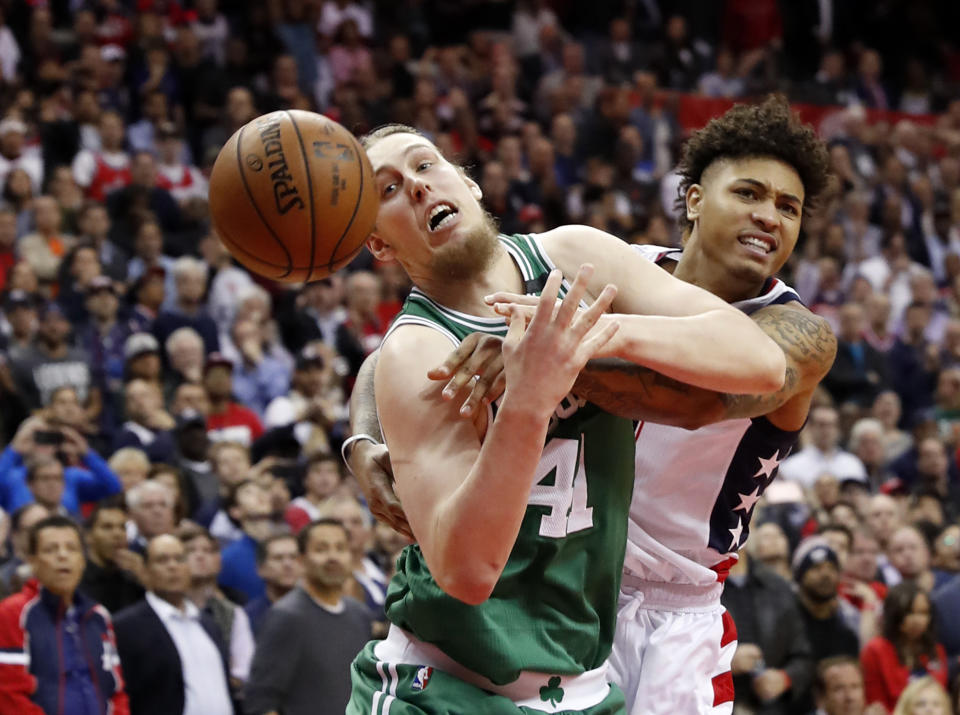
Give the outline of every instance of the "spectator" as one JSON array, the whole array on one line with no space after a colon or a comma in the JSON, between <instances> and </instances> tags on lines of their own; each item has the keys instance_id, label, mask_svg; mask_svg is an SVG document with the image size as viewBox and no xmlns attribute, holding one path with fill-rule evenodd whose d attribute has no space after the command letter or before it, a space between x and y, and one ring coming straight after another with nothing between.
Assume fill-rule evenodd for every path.
<instances>
[{"instance_id":1,"label":"spectator","mask_svg":"<svg viewBox=\"0 0 960 715\"><path fill-rule=\"evenodd\" d=\"M230 499L237 487L251 477L251 466L249 449L244 445L237 442L224 441L213 444L209 450L209 455L212 474L216 478L217 488L214 500L218 508L211 519L210 530L222 545L238 540L243 536L242 530L229 513Z\"/></svg>"},{"instance_id":2,"label":"spectator","mask_svg":"<svg viewBox=\"0 0 960 715\"><path fill-rule=\"evenodd\" d=\"M831 473L840 480L853 479L866 482L867 477L864 467L857 458L839 447L840 432L839 427L839 416L835 408L827 406L817 406L812 409L809 420L810 444L785 460L780 466L780 473L783 478L798 482L805 487L811 487L817 476L824 472Z\"/></svg>"},{"instance_id":3,"label":"spectator","mask_svg":"<svg viewBox=\"0 0 960 715\"><path fill-rule=\"evenodd\" d=\"M839 403L851 402L861 407L872 404L878 392L886 386L888 381L885 357L872 347L863 337L865 328L864 309L856 303L846 303L840 309L840 330L838 336L837 357L823 383Z\"/></svg>"},{"instance_id":4,"label":"spectator","mask_svg":"<svg viewBox=\"0 0 960 715\"><path fill-rule=\"evenodd\" d=\"M837 656L821 661L817 665L814 687L814 693L818 710L815 715L886 715L886 709L877 704L866 707L863 676L858 659L847 656Z\"/></svg>"},{"instance_id":5,"label":"spectator","mask_svg":"<svg viewBox=\"0 0 960 715\"><path fill-rule=\"evenodd\" d=\"M66 517L52 516L37 523L30 532L29 547L31 568L35 577L19 593L0 602L0 646L5 654L0 670L0 710L25 715L54 715L68 710L102 715L130 713L110 618L101 606L77 590L84 568L83 541L78 525Z\"/></svg>"},{"instance_id":6,"label":"spectator","mask_svg":"<svg viewBox=\"0 0 960 715\"><path fill-rule=\"evenodd\" d=\"M206 432L206 421L202 414L192 409L187 409L180 412L177 418L177 424L174 434L176 440L178 457L175 465L189 483L196 499L195 512L190 516L195 520L202 523L208 522L211 514L216 514L219 486L208 456L209 441Z\"/></svg>"},{"instance_id":7,"label":"spectator","mask_svg":"<svg viewBox=\"0 0 960 715\"><path fill-rule=\"evenodd\" d=\"M43 418L33 417L24 422L7 448L0 456L0 481L5 489L2 506L8 513L35 499L26 484L29 470L25 464L25 457L35 460L56 458L56 453L66 445L71 445L80 457L82 466L62 466L62 495L58 503L69 514L78 515L81 502L95 501L120 492L122 488L119 478L76 430L63 425L53 430Z\"/></svg>"},{"instance_id":8,"label":"spectator","mask_svg":"<svg viewBox=\"0 0 960 715\"><path fill-rule=\"evenodd\" d=\"M866 644L861 655L868 703L881 703L891 712L912 675L918 672L929 674L945 687L947 683L947 663L945 649L937 642L934 624L935 618L929 598L916 584L908 581L891 588L884 602L882 633Z\"/></svg>"},{"instance_id":9,"label":"spectator","mask_svg":"<svg viewBox=\"0 0 960 715\"><path fill-rule=\"evenodd\" d=\"M935 588L939 588L953 577L956 573L960 572L960 524L953 524L944 525L934 540L931 562L935 578Z\"/></svg>"},{"instance_id":10,"label":"spectator","mask_svg":"<svg viewBox=\"0 0 960 715\"><path fill-rule=\"evenodd\" d=\"M87 201L82 206L77 216L77 223L79 230L78 239L80 243L92 244L97 251L104 275L115 281L123 281L127 279L127 269L128 257L126 253L110 240L110 218L105 206L94 201Z\"/></svg>"},{"instance_id":11,"label":"spectator","mask_svg":"<svg viewBox=\"0 0 960 715\"><path fill-rule=\"evenodd\" d=\"M232 390L238 402L249 407L258 415L263 415L268 403L286 392L290 382L290 372L286 364L266 353L266 346L261 325L255 320L239 314L234 322L231 335L232 344L237 347L238 359L234 362L232 385Z\"/></svg>"},{"instance_id":12,"label":"spectator","mask_svg":"<svg viewBox=\"0 0 960 715\"><path fill-rule=\"evenodd\" d=\"M163 409L163 400L159 386L140 379L135 379L128 382L124 391L126 421L117 434L114 444L114 449L130 446L143 450L151 462L161 462L174 452L173 430L176 421Z\"/></svg>"},{"instance_id":13,"label":"spectator","mask_svg":"<svg viewBox=\"0 0 960 715\"><path fill-rule=\"evenodd\" d=\"M892 715L949 715L951 711L950 699L944 687L935 679L929 676L912 680L904 690L897 702Z\"/></svg>"},{"instance_id":14,"label":"spectator","mask_svg":"<svg viewBox=\"0 0 960 715\"><path fill-rule=\"evenodd\" d=\"M232 384L233 364L220 353L211 353L207 358L204 369L204 384L210 403L210 410L207 416L207 428L211 441L235 441L248 447L263 434L263 427L257 415L250 409L234 401Z\"/></svg>"},{"instance_id":15,"label":"spectator","mask_svg":"<svg viewBox=\"0 0 960 715\"><path fill-rule=\"evenodd\" d=\"M88 355L83 351L72 347L68 341L71 329L61 307L56 302L49 302L40 311L36 342L33 346L15 356L10 363L11 373L21 398L28 410L32 411L48 404L54 390L68 384L74 387L81 402L85 404L91 399L91 405L87 417L95 420L100 410L93 407L99 404L100 394L93 386Z\"/></svg>"},{"instance_id":16,"label":"spectator","mask_svg":"<svg viewBox=\"0 0 960 715\"><path fill-rule=\"evenodd\" d=\"M160 384L159 376L161 372L160 345L154 337L148 333L133 333L124 344L125 368L125 378L129 380L136 378L142 379L149 384L156 385Z\"/></svg>"},{"instance_id":17,"label":"spectator","mask_svg":"<svg viewBox=\"0 0 960 715\"><path fill-rule=\"evenodd\" d=\"M351 552L353 557L352 566L353 583L347 583L346 592L365 603L378 620L384 620L383 612L387 587L387 578L383 572L371 556L373 544L373 519L369 512L353 495L330 499L321 511L321 518L335 518L342 522L348 533Z\"/></svg>"},{"instance_id":18,"label":"spectator","mask_svg":"<svg viewBox=\"0 0 960 715\"><path fill-rule=\"evenodd\" d=\"M187 597L200 611L210 615L216 623L229 659L231 684L235 688L241 687L248 677L254 650L253 632L245 611L227 598L217 590L217 576L220 572L221 562L219 545L209 532L201 527L191 526L180 530L180 538L184 545L190 577L190 584Z\"/></svg>"},{"instance_id":19,"label":"spectator","mask_svg":"<svg viewBox=\"0 0 960 715\"><path fill-rule=\"evenodd\" d=\"M186 598L190 580L185 548L176 536L165 534L152 539L146 551L145 567L149 589L145 600L120 612L116 619L117 643L121 662L127 665L124 671L132 712L141 715L169 715L174 712L189 715L231 715L234 711L228 688L226 656L216 623Z\"/></svg>"},{"instance_id":20,"label":"spectator","mask_svg":"<svg viewBox=\"0 0 960 715\"><path fill-rule=\"evenodd\" d=\"M130 157L123 149L125 131L123 121L120 115L112 111L105 111L100 116L98 128L100 144L99 150L83 149L75 157L72 168L76 183L83 188L90 199L102 202L110 192L127 186L131 182Z\"/></svg>"},{"instance_id":21,"label":"spectator","mask_svg":"<svg viewBox=\"0 0 960 715\"><path fill-rule=\"evenodd\" d=\"M751 707L758 714L790 713L791 704L799 704L808 690L812 677L813 666L809 641L789 583L742 551L739 559L731 569L721 597L722 603L737 624L738 642L731 666L736 696L735 706Z\"/></svg>"},{"instance_id":22,"label":"spectator","mask_svg":"<svg viewBox=\"0 0 960 715\"><path fill-rule=\"evenodd\" d=\"M751 557L771 570L782 578L787 580L792 579L792 574L789 557L790 553L790 545L782 527L773 521L760 524L754 531L753 537L749 542L750 553Z\"/></svg>"},{"instance_id":23,"label":"spectator","mask_svg":"<svg viewBox=\"0 0 960 715\"><path fill-rule=\"evenodd\" d=\"M892 385L901 400L905 414L912 415L919 410L933 406L933 395L936 384L938 363L938 352L935 345L927 342L924 333L930 320L931 311L929 306L917 303L912 303L906 308L903 332L889 352L888 359Z\"/></svg>"},{"instance_id":24,"label":"spectator","mask_svg":"<svg viewBox=\"0 0 960 715\"><path fill-rule=\"evenodd\" d=\"M135 332L152 332L153 324L164 302L166 291L165 285L167 272L161 265L146 267L143 273L135 280L129 292L133 304L130 319L131 329Z\"/></svg>"},{"instance_id":25,"label":"spectator","mask_svg":"<svg viewBox=\"0 0 960 715\"><path fill-rule=\"evenodd\" d=\"M165 309L175 305L175 297L177 292L174 274L175 260L164 252L164 234L160 224L153 218L147 215L138 225L134 239L133 254L127 265L128 276L133 280L145 279L152 272L162 271L161 275L164 279L162 304Z\"/></svg>"},{"instance_id":26,"label":"spectator","mask_svg":"<svg viewBox=\"0 0 960 715\"><path fill-rule=\"evenodd\" d=\"M956 575L944 584L936 589L931 596L931 600L939 616L938 625L938 634L949 658L955 663L960 653L960 575Z\"/></svg>"},{"instance_id":27,"label":"spectator","mask_svg":"<svg viewBox=\"0 0 960 715\"><path fill-rule=\"evenodd\" d=\"M102 605L111 613L115 613L141 600L145 593L142 584L144 574L142 557L127 548L126 530L127 512L120 500L98 502L88 518L86 529L88 558L78 590Z\"/></svg>"},{"instance_id":28,"label":"spectator","mask_svg":"<svg viewBox=\"0 0 960 715\"><path fill-rule=\"evenodd\" d=\"M257 572L256 555L258 544L270 536L274 529L270 494L258 481L246 480L233 489L228 509L230 516L239 524L243 531L243 536L224 547L222 554L222 568L218 581L220 587L234 589L247 599L257 598L265 595L265 584Z\"/></svg>"},{"instance_id":29,"label":"spectator","mask_svg":"<svg viewBox=\"0 0 960 715\"><path fill-rule=\"evenodd\" d=\"M265 596L249 600L244 606L255 637L259 637L259 633L269 609L279 600L294 588L302 575L302 565L298 557L297 539L291 535L282 533L273 535L258 543L257 554L257 572L265 584Z\"/></svg>"},{"instance_id":30,"label":"spectator","mask_svg":"<svg viewBox=\"0 0 960 715\"><path fill-rule=\"evenodd\" d=\"M122 383L125 359L124 351L125 343L130 334L129 325L118 320L119 301L113 281L109 277L101 275L92 279L86 287L85 305L89 318L89 324L79 331L78 343L89 357L95 383L103 395L112 395L117 393Z\"/></svg>"},{"instance_id":31,"label":"spectator","mask_svg":"<svg viewBox=\"0 0 960 715\"><path fill-rule=\"evenodd\" d=\"M281 712L291 715L315 713L319 707L322 711L337 712L345 707L350 695L348 675L351 661L371 634L371 615L361 604L345 595L344 586L350 574L351 555L346 529L335 520L319 520L311 523L300 532L298 542L304 574L303 582L272 607L263 626L245 694L245 711L254 715ZM321 649L313 647L319 638L333 647Z\"/></svg>"},{"instance_id":32,"label":"spectator","mask_svg":"<svg viewBox=\"0 0 960 715\"><path fill-rule=\"evenodd\" d=\"M860 650L860 633L863 626L861 614L847 602L839 598L840 562L837 554L822 537L811 537L800 544L793 557L794 580L798 587L798 605L812 649L814 661L820 661L833 656L845 656L856 657ZM868 626L869 635L864 641L873 636L875 630L871 622Z\"/></svg>"},{"instance_id":33,"label":"spectator","mask_svg":"<svg viewBox=\"0 0 960 715\"><path fill-rule=\"evenodd\" d=\"M259 323L270 316L270 295L262 288L253 282L248 272L238 267L223 242L215 232L211 232L200 241L200 252L206 262L210 267L210 284L208 300L208 308L217 326L221 341L225 343L237 313L244 313L244 302L255 296L262 302L262 306L258 306L257 311L263 310L266 315L249 315Z\"/></svg>"},{"instance_id":34,"label":"spectator","mask_svg":"<svg viewBox=\"0 0 960 715\"><path fill-rule=\"evenodd\" d=\"M52 196L40 196L35 199L33 204L35 232L22 237L17 244L20 258L30 264L37 276L42 282L51 283L56 281L61 260L75 242L74 237L61 232L62 217L60 207Z\"/></svg>"},{"instance_id":35,"label":"spectator","mask_svg":"<svg viewBox=\"0 0 960 715\"><path fill-rule=\"evenodd\" d=\"M173 331L167 339L164 347L169 365L167 391L171 392L182 383L198 383L202 382L205 357L203 340L193 328L183 327Z\"/></svg>"},{"instance_id":36,"label":"spectator","mask_svg":"<svg viewBox=\"0 0 960 715\"><path fill-rule=\"evenodd\" d=\"M144 151L138 151L133 157L130 166L130 183L126 186L110 193L106 201L111 220L113 240L126 250L131 250L130 237L134 235L146 209L153 215L162 228L168 243L170 253L181 256L189 248L178 243L183 220L179 206L167 190L158 186L156 162L152 154Z\"/></svg>"},{"instance_id":37,"label":"spectator","mask_svg":"<svg viewBox=\"0 0 960 715\"><path fill-rule=\"evenodd\" d=\"M132 447L123 447L114 452L108 463L111 468L118 476L123 486L124 493L128 494L133 488L147 479L150 468L150 463L145 453L140 449Z\"/></svg>"},{"instance_id":38,"label":"spectator","mask_svg":"<svg viewBox=\"0 0 960 715\"><path fill-rule=\"evenodd\" d=\"M898 394L891 390L887 390L877 395L872 408L872 415L881 422L884 428L884 441L887 460L892 460L901 455L911 447L913 441L909 434L901 430L897 427L902 414L901 403Z\"/></svg>"},{"instance_id":39,"label":"spectator","mask_svg":"<svg viewBox=\"0 0 960 715\"><path fill-rule=\"evenodd\" d=\"M893 532L888 542L887 554L890 565L896 569L902 580L911 580L927 594L933 590L934 584L934 575L930 567L930 552L925 536L914 526L906 525L900 527Z\"/></svg>"},{"instance_id":40,"label":"spectator","mask_svg":"<svg viewBox=\"0 0 960 715\"><path fill-rule=\"evenodd\" d=\"M0 568L0 595L7 596L20 590L31 575L28 562L29 554L29 536L32 529L36 524L50 516L49 510L38 503L29 503L10 513L10 536L11 552L10 557Z\"/></svg>"},{"instance_id":41,"label":"spectator","mask_svg":"<svg viewBox=\"0 0 960 715\"><path fill-rule=\"evenodd\" d=\"M878 420L871 418L862 418L853 425L850 431L849 446L851 451L862 463L866 472L869 486L871 491L876 491L894 475L887 469L888 459L884 444L885 432L883 424Z\"/></svg>"},{"instance_id":42,"label":"spectator","mask_svg":"<svg viewBox=\"0 0 960 715\"><path fill-rule=\"evenodd\" d=\"M843 573L840 585L840 595L860 611L876 609L887 593L887 586L877 579L879 573L878 562L880 551L877 541L870 531L862 528L857 528L852 531L850 553L843 567Z\"/></svg>"},{"instance_id":43,"label":"spectator","mask_svg":"<svg viewBox=\"0 0 960 715\"><path fill-rule=\"evenodd\" d=\"M13 357L21 354L29 349L33 342L37 326L37 310L39 303L38 296L19 290L13 290L8 293L4 302L4 316L9 324L10 330L9 334L4 336L6 340L6 352Z\"/></svg>"},{"instance_id":44,"label":"spectator","mask_svg":"<svg viewBox=\"0 0 960 715\"><path fill-rule=\"evenodd\" d=\"M128 529L128 541L132 550L140 554L144 554L150 541L157 536L172 533L175 527L174 514L174 495L166 485L148 479L134 487L126 496L131 519Z\"/></svg>"},{"instance_id":45,"label":"spectator","mask_svg":"<svg viewBox=\"0 0 960 715\"><path fill-rule=\"evenodd\" d=\"M160 343L164 343L175 330L181 327L191 327L199 333L204 340L205 352L214 352L220 349L216 325L203 306L202 302L207 286L207 269L204 263L190 256L184 256L176 261L174 268L174 276L177 290L175 307L170 310L162 310L154 322L153 332Z\"/></svg>"},{"instance_id":46,"label":"spectator","mask_svg":"<svg viewBox=\"0 0 960 715\"><path fill-rule=\"evenodd\" d=\"M319 518L330 498L334 496L340 487L343 479L341 460L329 453L316 453L308 461L303 481L304 495L293 500L285 511L284 518L293 533L297 534L307 524Z\"/></svg>"},{"instance_id":47,"label":"spectator","mask_svg":"<svg viewBox=\"0 0 960 715\"><path fill-rule=\"evenodd\" d=\"M33 191L38 192L43 184L44 174L43 163L40 157L26 149L27 124L13 117L8 117L0 121L0 183L4 182L11 172L19 169L29 177Z\"/></svg>"}]
</instances>

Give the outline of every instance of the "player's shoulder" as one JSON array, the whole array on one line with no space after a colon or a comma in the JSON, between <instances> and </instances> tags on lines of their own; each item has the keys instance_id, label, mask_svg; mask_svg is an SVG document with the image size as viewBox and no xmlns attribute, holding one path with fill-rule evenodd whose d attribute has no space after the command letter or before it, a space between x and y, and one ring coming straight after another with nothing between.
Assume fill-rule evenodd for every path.
<instances>
[{"instance_id":1,"label":"player's shoulder","mask_svg":"<svg viewBox=\"0 0 960 715\"><path fill-rule=\"evenodd\" d=\"M439 364L459 343L453 335L439 326L424 322L404 321L393 326L381 344L379 357L377 361L377 373L397 377L408 375L411 380L424 375L433 364Z\"/></svg>"}]
</instances>

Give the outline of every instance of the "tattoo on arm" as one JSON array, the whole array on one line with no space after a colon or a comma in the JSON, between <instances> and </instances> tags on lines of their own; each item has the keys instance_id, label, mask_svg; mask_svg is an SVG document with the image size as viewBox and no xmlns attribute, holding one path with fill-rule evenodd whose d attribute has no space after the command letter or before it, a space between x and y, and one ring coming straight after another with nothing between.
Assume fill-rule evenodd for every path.
<instances>
[{"instance_id":1,"label":"tattoo on arm","mask_svg":"<svg viewBox=\"0 0 960 715\"><path fill-rule=\"evenodd\" d=\"M383 441L378 417L374 391L374 380L379 351L375 351L365 360L360 369L350 399L350 425L352 434L367 434L381 442Z\"/></svg>"},{"instance_id":2,"label":"tattoo on arm","mask_svg":"<svg viewBox=\"0 0 960 715\"><path fill-rule=\"evenodd\" d=\"M764 395L736 395L719 393L692 386L662 375L650 369L620 360L591 360L575 385L574 393L614 414L627 417L690 427L727 419L765 415L780 407L800 392L813 389L833 363L836 347L836 340L827 322L802 307L775 305L762 309L752 316L757 323L784 351L787 361L784 384L778 392Z\"/></svg>"}]
</instances>

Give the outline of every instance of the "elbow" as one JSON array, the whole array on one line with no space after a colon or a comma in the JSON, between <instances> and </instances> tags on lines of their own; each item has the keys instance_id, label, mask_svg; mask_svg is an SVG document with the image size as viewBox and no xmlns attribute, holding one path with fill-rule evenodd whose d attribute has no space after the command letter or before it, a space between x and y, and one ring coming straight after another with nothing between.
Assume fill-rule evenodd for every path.
<instances>
[{"instance_id":1,"label":"elbow","mask_svg":"<svg viewBox=\"0 0 960 715\"><path fill-rule=\"evenodd\" d=\"M768 338L769 348L764 351L761 360L761 366L757 375L758 383L755 391L760 394L777 392L783 388L785 382L786 368L786 358L781 348Z\"/></svg>"},{"instance_id":2,"label":"elbow","mask_svg":"<svg viewBox=\"0 0 960 715\"><path fill-rule=\"evenodd\" d=\"M486 601L492 593L502 570L487 564L478 564L474 561L460 558L460 563L453 565L434 574L434 578L440 588L449 596L472 606L479 605Z\"/></svg>"}]
</instances>

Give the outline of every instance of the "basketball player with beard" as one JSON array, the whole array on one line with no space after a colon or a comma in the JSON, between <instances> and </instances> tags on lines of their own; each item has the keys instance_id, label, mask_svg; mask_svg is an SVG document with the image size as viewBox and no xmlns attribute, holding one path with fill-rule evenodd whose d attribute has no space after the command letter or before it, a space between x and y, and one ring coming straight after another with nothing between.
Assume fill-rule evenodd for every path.
<instances>
[{"instance_id":1,"label":"basketball player with beard","mask_svg":"<svg viewBox=\"0 0 960 715\"><path fill-rule=\"evenodd\" d=\"M829 178L826 148L810 128L799 124L783 99L773 98L758 106L738 106L694 134L686 146L681 164L684 235L683 250L639 245L632 250L681 280L702 287L746 313L779 345L788 364L783 388L769 395L725 393L694 386L650 368L607 359L591 361L576 383L573 393L614 413L636 419L636 471L618 623L611 664L614 680L624 689L630 713L731 713L733 702L731 667L737 650L736 629L720 603L723 582L746 539L753 507L798 439L816 386L832 363L837 344L827 323L804 308L795 292L774 277L794 249L803 212L824 192ZM448 401L463 390L470 393L462 413L473 415L477 404L495 398L502 388L495 339L472 335L430 376L444 382ZM382 446L360 437L350 462L379 518L404 529L403 509L389 488L390 457ZM377 434L367 368L362 373L351 401L354 431ZM753 684L762 699L791 698L791 679L781 671L763 670ZM497 294L490 299L515 318L532 310L528 296ZM746 644L738 658L738 671L753 653Z\"/></svg>"},{"instance_id":2,"label":"basketball player with beard","mask_svg":"<svg viewBox=\"0 0 960 715\"><path fill-rule=\"evenodd\" d=\"M370 643L353 663L350 713L462 713L579 712L595 715L623 712L623 695L606 681L607 659L612 641L634 467L632 424L568 394L580 370L592 356L617 357L705 389L765 393L782 387L785 363L781 351L748 318L719 299L656 268L616 238L588 227L563 227L539 236L499 236L480 204L480 188L413 129L391 125L364 139L382 201L368 247L379 261L398 260L416 286L383 343L374 376L377 412L392 456L396 487L417 543L402 552L384 607L391 626L386 640ZM423 365L438 364L466 335L479 331L502 337L506 389L498 404L466 421L442 394L443 385L426 377ZM497 290L537 296L529 326L520 314L508 324L483 298Z\"/></svg>"}]
</instances>

